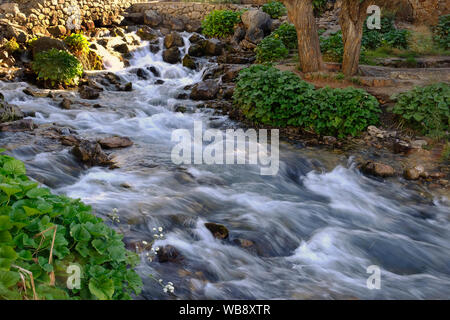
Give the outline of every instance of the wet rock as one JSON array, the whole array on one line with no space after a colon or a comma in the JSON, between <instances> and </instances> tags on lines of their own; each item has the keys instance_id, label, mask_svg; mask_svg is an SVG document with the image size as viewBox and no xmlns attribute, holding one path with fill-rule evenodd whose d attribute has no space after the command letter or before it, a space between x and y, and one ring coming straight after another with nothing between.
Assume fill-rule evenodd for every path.
<instances>
[{"instance_id":1,"label":"wet rock","mask_svg":"<svg viewBox=\"0 0 450 320\"><path fill-rule=\"evenodd\" d=\"M0 101L0 123L7 122L9 122L22 119L24 115L19 108L13 105L7 103L3 101Z\"/></svg>"},{"instance_id":2,"label":"wet rock","mask_svg":"<svg viewBox=\"0 0 450 320\"><path fill-rule=\"evenodd\" d=\"M205 54L207 55L214 56L218 56L222 54L223 50L223 46L221 42L219 40L215 39L210 39L205 42Z\"/></svg>"},{"instance_id":3,"label":"wet rock","mask_svg":"<svg viewBox=\"0 0 450 320\"><path fill-rule=\"evenodd\" d=\"M219 224L213 223L204 223L205 227L210 231L215 238L223 240L228 238L229 234L229 233L228 229L224 226Z\"/></svg>"},{"instance_id":4,"label":"wet rock","mask_svg":"<svg viewBox=\"0 0 450 320\"><path fill-rule=\"evenodd\" d=\"M156 77L160 77L161 75L159 71L156 67L152 66L148 67L147 70L148 70Z\"/></svg>"},{"instance_id":5,"label":"wet rock","mask_svg":"<svg viewBox=\"0 0 450 320\"><path fill-rule=\"evenodd\" d=\"M362 170L364 173L369 174L375 176L383 177L387 177L394 176L395 172L394 168L386 164L370 161L368 161L363 165Z\"/></svg>"},{"instance_id":6,"label":"wet rock","mask_svg":"<svg viewBox=\"0 0 450 320\"><path fill-rule=\"evenodd\" d=\"M224 74L222 78L222 80L224 83L233 82L235 81L239 74L241 70L245 68L245 66L241 65L235 65L237 66L232 66L227 69Z\"/></svg>"},{"instance_id":7,"label":"wet rock","mask_svg":"<svg viewBox=\"0 0 450 320\"><path fill-rule=\"evenodd\" d=\"M17 120L17 121L1 123L0 126L0 132L15 132L30 131L34 130L37 126L35 125L31 119L24 119L20 120Z\"/></svg>"},{"instance_id":8,"label":"wet rock","mask_svg":"<svg viewBox=\"0 0 450 320\"><path fill-rule=\"evenodd\" d=\"M40 37L32 42L32 51L33 57L38 53L40 52L47 51L51 49L55 48L59 50L63 50L68 51L68 48L64 42L60 40L48 37Z\"/></svg>"},{"instance_id":9,"label":"wet rock","mask_svg":"<svg viewBox=\"0 0 450 320\"><path fill-rule=\"evenodd\" d=\"M198 34L196 33L195 33L189 38L189 42L192 44L198 43L204 41L204 38Z\"/></svg>"},{"instance_id":10,"label":"wet rock","mask_svg":"<svg viewBox=\"0 0 450 320\"><path fill-rule=\"evenodd\" d=\"M210 100L214 99L217 95L219 91L219 84L214 80L206 80L195 85L192 90L190 97L193 100L199 101L200 100Z\"/></svg>"},{"instance_id":11,"label":"wet rock","mask_svg":"<svg viewBox=\"0 0 450 320\"><path fill-rule=\"evenodd\" d=\"M177 48L179 47L173 47L169 49L168 49L163 52L163 60L168 63L173 64L179 63L181 61L181 57L180 50Z\"/></svg>"},{"instance_id":12,"label":"wet rock","mask_svg":"<svg viewBox=\"0 0 450 320\"><path fill-rule=\"evenodd\" d=\"M195 43L190 46L188 50L188 54L193 57L201 57L205 55L205 49L204 40L201 41L197 43Z\"/></svg>"},{"instance_id":13,"label":"wet rock","mask_svg":"<svg viewBox=\"0 0 450 320\"><path fill-rule=\"evenodd\" d=\"M63 109L67 109L65 110L71 109L71 106L73 102L69 99L67 98L65 98L61 101L60 106Z\"/></svg>"},{"instance_id":14,"label":"wet rock","mask_svg":"<svg viewBox=\"0 0 450 320\"><path fill-rule=\"evenodd\" d=\"M162 263L170 262L174 263L179 262L183 260L183 256L180 254L176 248L170 245L167 245L159 249L157 252L157 257L159 262Z\"/></svg>"},{"instance_id":15,"label":"wet rock","mask_svg":"<svg viewBox=\"0 0 450 320\"><path fill-rule=\"evenodd\" d=\"M159 44L152 44L151 42L150 47L150 51L155 54L159 52L160 51L160 47Z\"/></svg>"},{"instance_id":16,"label":"wet rock","mask_svg":"<svg viewBox=\"0 0 450 320\"><path fill-rule=\"evenodd\" d=\"M161 85L165 83L165 81L161 79L159 79L155 81L156 86L157 85Z\"/></svg>"},{"instance_id":17,"label":"wet rock","mask_svg":"<svg viewBox=\"0 0 450 320\"><path fill-rule=\"evenodd\" d=\"M92 100L98 99L100 95L100 91L97 89L86 85L80 87L79 90L80 97L83 99Z\"/></svg>"},{"instance_id":18,"label":"wet rock","mask_svg":"<svg viewBox=\"0 0 450 320\"><path fill-rule=\"evenodd\" d=\"M173 32L169 34L164 38L164 44L165 48L169 49L173 47L183 47L184 45L184 41L180 34L177 32Z\"/></svg>"},{"instance_id":19,"label":"wet rock","mask_svg":"<svg viewBox=\"0 0 450 320\"><path fill-rule=\"evenodd\" d=\"M118 91L130 92L133 91L133 86L132 82L129 82L124 85L125 86L120 86L118 87Z\"/></svg>"},{"instance_id":20,"label":"wet rock","mask_svg":"<svg viewBox=\"0 0 450 320\"><path fill-rule=\"evenodd\" d=\"M108 149L123 148L128 147L133 145L133 141L127 137L124 137L116 136L114 137L110 137L104 138L98 141L98 142L103 148Z\"/></svg>"},{"instance_id":21,"label":"wet rock","mask_svg":"<svg viewBox=\"0 0 450 320\"><path fill-rule=\"evenodd\" d=\"M135 73L138 77L139 78L144 80L148 80L148 74L145 69L140 68L138 68L131 71L131 72Z\"/></svg>"},{"instance_id":22,"label":"wet rock","mask_svg":"<svg viewBox=\"0 0 450 320\"><path fill-rule=\"evenodd\" d=\"M423 140L416 140L411 142L411 147L416 149L420 149L427 145L427 141Z\"/></svg>"},{"instance_id":23,"label":"wet rock","mask_svg":"<svg viewBox=\"0 0 450 320\"><path fill-rule=\"evenodd\" d=\"M163 20L162 18L156 11L152 10L146 10L143 15L144 21L145 24L150 26L151 27L157 27L161 24Z\"/></svg>"},{"instance_id":24,"label":"wet rock","mask_svg":"<svg viewBox=\"0 0 450 320\"><path fill-rule=\"evenodd\" d=\"M37 97L48 97L50 92L46 91L35 90L30 87L29 87L25 89L24 88L23 93L24 93L30 96Z\"/></svg>"},{"instance_id":25,"label":"wet rock","mask_svg":"<svg viewBox=\"0 0 450 320\"><path fill-rule=\"evenodd\" d=\"M78 145L73 147L72 154L81 162L87 165L92 166L100 165L101 166L106 166L112 163L108 156L103 151L99 143L86 140L82 140Z\"/></svg>"},{"instance_id":26,"label":"wet rock","mask_svg":"<svg viewBox=\"0 0 450 320\"><path fill-rule=\"evenodd\" d=\"M120 53L125 55L129 55L130 54L130 50L128 45L125 43L121 43L123 44L118 44L113 47L114 50Z\"/></svg>"},{"instance_id":27,"label":"wet rock","mask_svg":"<svg viewBox=\"0 0 450 320\"><path fill-rule=\"evenodd\" d=\"M60 139L61 144L65 146L78 146L80 142L80 138L79 140L76 136L70 135L65 135L67 136L62 136Z\"/></svg>"},{"instance_id":28,"label":"wet rock","mask_svg":"<svg viewBox=\"0 0 450 320\"><path fill-rule=\"evenodd\" d=\"M157 40L159 36L157 32L154 30L148 27L142 27L144 28L140 28L136 33L136 35L140 37L142 40L147 41L152 41Z\"/></svg>"},{"instance_id":29,"label":"wet rock","mask_svg":"<svg viewBox=\"0 0 450 320\"><path fill-rule=\"evenodd\" d=\"M186 106L180 105L179 105L175 107L174 111L177 112L183 113L187 112L187 110Z\"/></svg>"},{"instance_id":30,"label":"wet rock","mask_svg":"<svg viewBox=\"0 0 450 320\"><path fill-rule=\"evenodd\" d=\"M393 152L397 154L400 153L407 153L412 149L411 146L408 142L402 140L398 140L398 138L393 144Z\"/></svg>"},{"instance_id":31,"label":"wet rock","mask_svg":"<svg viewBox=\"0 0 450 320\"><path fill-rule=\"evenodd\" d=\"M331 136L324 136L323 139L324 143L328 145L332 145L336 144L337 140L335 137Z\"/></svg>"},{"instance_id":32,"label":"wet rock","mask_svg":"<svg viewBox=\"0 0 450 320\"><path fill-rule=\"evenodd\" d=\"M420 172L414 168L409 168L404 171L404 175L405 179L410 180L418 180L420 176Z\"/></svg>"},{"instance_id":33,"label":"wet rock","mask_svg":"<svg viewBox=\"0 0 450 320\"><path fill-rule=\"evenodd\" d=\"M182 64L183 66L193 70L197 69L196 68L196 64L192 57L187 54L188 55L185 55L182 61Z\"/></svg>"}]
</instances>

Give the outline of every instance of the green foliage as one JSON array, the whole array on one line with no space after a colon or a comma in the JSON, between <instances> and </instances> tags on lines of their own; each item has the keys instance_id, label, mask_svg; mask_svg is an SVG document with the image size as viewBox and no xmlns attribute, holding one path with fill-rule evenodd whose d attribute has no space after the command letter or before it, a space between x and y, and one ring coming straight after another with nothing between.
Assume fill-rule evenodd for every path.
<instances>
[{"instance_id":1,"label":"green foliage","mask_svg":"<svg viewBox=\"0 0 450 320\"><path fill-rule=\"evenodd\" d=\"M325 135L335 135L342 137L349 135L357 135L369 125L377 124L380 111L378 101L372 96L363 90L351 88L343 89L336 89L326 88L315 91L313 86L302 80L292 72L284 72L269 66L255 65L241 71L234 94L234 102L248 119L254 122L281 127L288 126L298 126Z\"/></svg>"},{"instance_id":2,"label":"green foliage","mask_svg":"<svg viewBox=\"0 0 450 320\"><path fill-rule=\"evenodd\" d=\"M83 68L80 62L71 54L65 51L53 48L53 49L36 54L32 63L32 70L36 73L39 80L49 81L53 84L64 84L71 85L77 83L83 72Z\"/></svg>"},{"instance_id":3,"label":"green foliage","mask_svg":"<svg viewBox=\"0 0 450 320\"><path fill-rule=\"evenodd\" d=\"M263 5L261 10L270 15L272 19L277 19L287 14L287 11L285 6L281 2L277 1L270 1L270 2Z\"/></svg>"},{"instance_id":4,"label":"green foliage","mask_svg":"<svg viewBox=\"0 0 450 320\"><path fill-rule=\"evenodd\" d=\"M408 43L409 31L402 29L396 29L394 25L394 17L387 15L381 18L381 30L374 29L370 29L367 27L367 23L364 23L363 31L362 46L368 49L375 49L382 46L387 45L394 48L401 48L405 49L408 47Z\"/></svg>"},{"instance_id":5,"label":"green foliage","mask_svg":"<svg viewBox=\"0 0 450 320\"><path fill-rule=\"evenodd\" d=\"M255 50L256 54L256 61L259 63L273 62L285 58L289 54L289 50L285 47L284 43L280 39L273 37L266 37L258 44Z\"/></svg>"},{"instance_id":6,"label":"green foliage","mask_svg":"<svg viewBox=\"0 0 450 320\"><path fill-rule=\"evenodd\" d=\"M137 255L125 249L122 236L104 224L101 219L91 214L91 208L80 201L61 196L51 194L48 189L38 187L37 183L27 178L24 163L6 155L0 155L0 299L130 299L133 292L139 295L142 285L142 281L132 268L138 263L139 259ZM68 290L66 283L69 275L67 267L72 265L81 266L81 285L79 289ZM36 296L32 293L35 286Z\"/></svg>"},{"instance_id":7,"label":"green foliage","mask_svg":"<svg viewBox=\"0 0 450 320\"><path fill-rule=\"evenodd\" d=\"M325 10L328 0L313 0L313 4L314 12L316 16L320 16Z\"/></svg>"},{"instance_id":8,"label":"green foliage","mask_svg":"<svg viewBox=\"0 0 450 320\"><path fill-rule=\"evenodd\" d=\"M449 130L450 120L450 85L443 83L438 83L423 87L417 87L407 92L392 97L396 100L396 104L393 109L393 112L401 116L403 122L415 129L419 130L423 134L438 138L448 135L447 131Z\"/></svg>"},{"instance_id":9,"label":"green foliage","mask_svg":"<svg viewBox=\"0 0 450 320\"><path fill-rule=\"evenodd\" d=\"M89 46L91 45L90 44L84 35L75 33L73 33L68 36L64 38L64 41L69 48L71 52L76 53L86 53L90 51Z\"/></svg>"},{"instance_id":10,"label":"green foliage","mask_svg":"<svg viewBox=\"0 0 450 320\"><path fill-rule=\"evenodd\" d=\"M16 40L17 39L13 37L5 44L5 48L9 53L13 53L19 50L20 47Z\"/></svg>"},{"instance_id":11,"label":"green foliage","mask_svg":"<svg viewBox=\"0 0 450 320\"><path fill-rule=\"evenodd\" d=\"M234 33L235 25L241 21L242 11L222 10L213 10L202 22L202 33L209 37L215 37L224 38Z\"/></svg>"},{"instance_id":12,"label":"green foliage","mask_svg":"<svg viewBox=\"0 0 450 320\"><path fill-rule=\"evenodd\" d=\"M435 26L433 30L434 36L433 38L436 44L441 48L445 50L449 50L450 48L450 15L444 15L439 18L439 22L437 26Z\"/></svg>"},{"instance_id":13,"label":"green foliage","mask_svg":"<svg viewBox=\"0 0 450 320\"><path fill-rule=\"evenodd\" d=\"M441 157L442 161L446 162L450 160L450 142L447 142L444 146L443 151Z\"/></svg>"},{"instance_id":14,"label":"green foliage","mask_svg":"<svg viewBox=\"0 0 450 320\"><path fill-rule=\"evenodd\" d=\"M297 33L295 27L291 24L286 22L286 23L281 24L275 31L274 30L270 36L276 38L280 39L284 44L286 48L290 49L294 49L298 47L298 42Z\"/></svg>"},{"instance_id":15,"label":"green foliage","mask_svg":"<svg viewBox=\"0 0 450 320\"><path fill-rule=\"evenodd\" d=\"M342 31L338 31L329 35L328 37L320 36L320 45L321 51L326 61L338 62L342 62L344 51L344 47L342 35ZM366 49L362 45L360 53L360 62L366 62Z\"/></svg>"}]
</instances>

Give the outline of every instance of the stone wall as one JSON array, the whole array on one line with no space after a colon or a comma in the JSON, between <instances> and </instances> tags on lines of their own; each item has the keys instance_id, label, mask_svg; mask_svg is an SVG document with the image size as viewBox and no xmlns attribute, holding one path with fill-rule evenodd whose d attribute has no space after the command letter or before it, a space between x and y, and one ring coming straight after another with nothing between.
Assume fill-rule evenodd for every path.
<instances>
[{"instance_id":1,"label":"stone wall","mask_svg":"<svg viewBox=\"0 0 450 320\"><path fill-rule=\"evenodd\" d=\"M437 24L439 16L449 14L450 12L450 0L409 0L413 9L413 17L415 22L421 22L427 24Z\"/></svg>"},{"instance_id":2,"label":"stone wall","mask_svg":"<svg viewBox=\"0 0 450 320\"><path fill-rule=\"evenodd\" d=\"M35 27L63 26L69 29L73 29L81 25L85 26L102 25L106 25L114 22L117 17L134 3L145 2L145 0L16 0L12 1L0 1L0 16L14 22L31 29Z\"/></svg>"},{"instance_id":3,"label":"stone wall","mask_svg":"<svg viewBox=\"0 0 450 320\"><path fill-rule=\"evenodd\" d=\"M133 4L128 11L132 13L143 13L148 10L152 10L163 16L167 15L179 18L180 19L201 20L211 12L214 10L231 10L236 11L252 7L252 5L228 4L210 4L206 3L184 2L153 2L151 3L145 3Z\"/></svg>"}]
</instances>

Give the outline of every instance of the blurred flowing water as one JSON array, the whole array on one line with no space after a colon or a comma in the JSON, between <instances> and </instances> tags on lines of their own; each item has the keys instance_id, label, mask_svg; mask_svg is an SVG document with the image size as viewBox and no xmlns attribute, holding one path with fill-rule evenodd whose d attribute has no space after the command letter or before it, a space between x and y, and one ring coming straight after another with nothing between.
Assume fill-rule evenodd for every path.
<instances>
[{"instance_id":1,"label":"blurred flowing water","mask_svg":"<svg viewBox=\"0 0 450 320\"><path fill-rule=\"evenodd\" d=\"M41 125L55 124L76 130L81 137L91 139L113 135L129 136L134 142L133 147L112 151L121 168L113 170L97 167L86 170L76 162L67 148L45 148L24 133L1 133L0 146L8 146L10 154L24 161L30 175L56 192L80 199L93 206L95 214L112 223L107 214L117 207L122 221L114 226L124 233L127 241L152 241L154 228L164 227L165 238L156 242L156 246L173 245L185 259L177 263L148 262L144 253L138 270L144 281L144 292L140 298L151 299L374 299L444 299L450 297L450 246L449 205L445 200L424 198L395 181L380 181L363 176L353 167L350 159L317 149L307 149L285 143L280 144L280 170L277 176L261 176L258 166L240 165L199 165L177 166L172 163L170 155L175 142L171 142L172 130L183 128L192 131L194 120L203 121L203 127L223 129L240 126L224 116L215 115L212 110L194 108L194 101L176 99L186 86L200 81L208 63L198 72L163 62L161 52L153 55L145 44L134 52L130 67L124 68L116 58L107 58L107 65L124 81L133 81L133 92L104 91L97 102L102 108L74 107L70 110L62 110L53 99L31 97L24 94L25 83L0 83L0 89L8 102L18 105L23 111L35 111L34 121ZM230 239L225 241L216 240L204 226L204 221L224 224L230 231ZM366 267L377 264L381 269L381 290L368 290ZM159 70L161 77L150 76L148 80L139 79L133 70L152 66ZM148 275L175 283L175 297L164 294L160 285ZM234 239L246 239L255 243L249 249L235 245ZM174 112L179 103L194 112L185 113ZM185 53L189 45L188 35L184 33ZM78 92L64 92L79 100ZM162 85L154 82L158 79L165 80Z\"/></svg>"}]
</instances>

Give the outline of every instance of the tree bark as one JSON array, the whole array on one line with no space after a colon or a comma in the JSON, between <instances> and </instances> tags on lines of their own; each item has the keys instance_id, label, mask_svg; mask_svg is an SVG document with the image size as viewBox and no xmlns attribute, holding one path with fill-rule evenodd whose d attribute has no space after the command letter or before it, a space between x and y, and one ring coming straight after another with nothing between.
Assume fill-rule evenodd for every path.
<instances>
[{"instance_id":1,"label":"tree bark","mask_svg":"<svg viewBox=\"0 0 450 320\"><path fill-rule=\"evenodd\" d=\"M324 66L320 49L320 45L317 25L314 16L312 0L282 0L288 11L288 15L290 20L294 25L296 29L298 38L298 45L300 66L303 72L316 72L322 70Z\"/></svg>"},{"instance_id":2,"label":"tree bark","mask_svg":"<svg viewBox=\"0 0 450 320\"><path fill-rule=\"evenodd\" d=\"M363 32L363 27L367 14L367 7L375 2L372 0L342 0L342 4L340 13L339 22L341 26L343 38L344 48L342 71L346 76L352 76L358 73L361 48L361 44Z\"/></svg>"}]
</instances>

